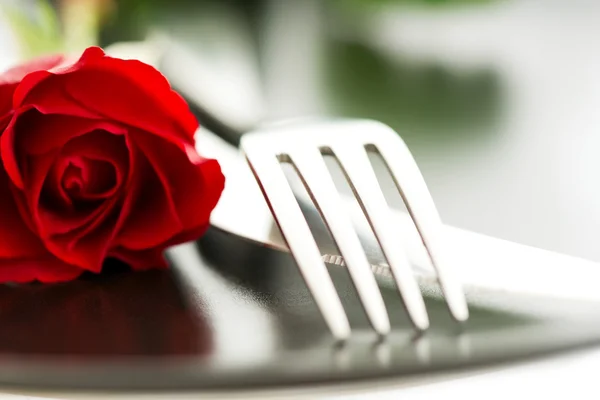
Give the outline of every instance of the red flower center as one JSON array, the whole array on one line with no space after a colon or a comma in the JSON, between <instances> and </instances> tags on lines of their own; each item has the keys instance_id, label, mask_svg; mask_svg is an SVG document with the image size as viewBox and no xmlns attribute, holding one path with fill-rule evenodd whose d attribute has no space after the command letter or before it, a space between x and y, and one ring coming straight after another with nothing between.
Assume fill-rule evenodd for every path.
<instances>
[{"instance_id":1,"label":"red flower center","mask_svg":"<svg viewBox=\"0 0 600 400\"><path fill-rule=\"evenodd\" d=\"M88 200L94 198L105 197L110 194L117 184L117 173L113 164L104 160L93 159L88 157L76 156L69 158L62 173L61 182L62 190L73 200Z\"/></svg>"}]
</instances>

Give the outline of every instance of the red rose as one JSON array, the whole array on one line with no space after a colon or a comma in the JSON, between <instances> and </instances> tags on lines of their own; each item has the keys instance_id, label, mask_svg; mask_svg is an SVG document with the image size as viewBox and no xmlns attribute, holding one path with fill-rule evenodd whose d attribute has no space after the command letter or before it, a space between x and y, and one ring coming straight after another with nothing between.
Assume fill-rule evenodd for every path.
<instances>
[{"instance_id":1,"label":"red rose","mask_svg":"<svg viewBox=\"0 0 600 400\"><path fill-rule=\"evenodd\" d=\"M59 281L73 279L85 270L99 272L106 257L122 259L134 269L166 266L162 253L167 246L196 238L203 233L224 186L224 179L217 161L202 158L196 153L193 136L198 125L184 100L172 90L164 77L152 67L138 61L116 59L105 55L101 48L88 48L77 62L69 62L62 55L40 59L8 71L0 77L0 281Z\"/></svg>"}]
</instances>

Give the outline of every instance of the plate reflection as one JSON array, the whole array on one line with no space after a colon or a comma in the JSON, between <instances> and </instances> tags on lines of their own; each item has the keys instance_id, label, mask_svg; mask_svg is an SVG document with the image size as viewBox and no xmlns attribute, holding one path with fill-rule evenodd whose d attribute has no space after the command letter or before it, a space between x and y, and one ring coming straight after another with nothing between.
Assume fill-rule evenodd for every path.
<instances>
[{"instance_id":1,"label":"plate reflection","mask_svg":"<svg viewBox=\"0 0 600 400\"><path fill-rule=\"evenodd\" d=\"M36 284L0 287L0 353L7 354L97 357L134 356L200 355L209 353L214 345L214 340L203 316L187 307L170 271L160 270L134 273L122 270L95 276L87 276L75 281L52 285ZM114 265L108 265L107 269L120 268Z\"/></svg>"}]
</instances>

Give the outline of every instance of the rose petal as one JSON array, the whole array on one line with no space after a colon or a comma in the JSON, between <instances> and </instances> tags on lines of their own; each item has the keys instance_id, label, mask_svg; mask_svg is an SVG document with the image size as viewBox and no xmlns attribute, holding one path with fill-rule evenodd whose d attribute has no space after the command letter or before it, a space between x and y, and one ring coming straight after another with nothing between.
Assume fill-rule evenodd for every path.
<instances>
[{"instance_id":1,"label":"rose petal","mask_svg":"<svg viewBox=\"0 0 600 400\"><path fill-rule=\"evenodd\" d=\"M112 196L120 189L122 184L129 175L129 154L127 144L123 135L116 135L103 131L97 130L87 134L73 139L66 144L61 152L60 157L68 159L81 158L88 160L81 165L82 179L89 179L88 186L82 194L83 198L91 199L106 198ZM107 166L101 170L101 163ZM113 176L107 176L111 169ZM106 187L102 187L109 183L113 183Z\"/></svg>"},{"instance_id":2,"label":"rose petal","mask_svg":"<svg viewBox=\"0 0 600 400\"><path fill-rule=\"evenodd\" d=\"M206 232L209 225L205 225L191 230L184 231L174 236L170 239L159 246L142 250L132 250L121 247L111 250L108 256L116 258L128 264L134 270L140 271L155 268L168 268L168 264L164 254L165 249L170 246L196 239Z\"/></svg>"},{"instance_id":3,"label":"rose petal","mask_svg":"<svg viewBox=\"0 0 600 400\"><path fill-rule=\"evenodd\" d=\"M19 110L15 113L6 129L0 138L0 154L5 170L15 186L21 189L24 188L23 176L16 153L15 136L15 131L18 120L20 116L26 114L30 109L28 106Z\"/></svg>"},{"instance_id":4,"label":"rose petal","mask_svg":"<svg viewBox=\"0 0 600 400\"><path fill-rule=\"evenodd\" d=\"M36 72L35 75L40 75L39 82L32 86L32 92L27 94L25 105L17 105L13 107L17 109L28 105L32 106L40 112L44 114L55 114L85 118L90 119L104 119L104 117L92 111L71 96L64 88L64 80L59 76L46 72ZM22 83L15 92L17 92L23 85Z\"/></svg>"},{"instance_id":5,"label":"rose petal","mask_svg":"<svg viewBox=\"0 0 600 400\"><path fill-rule=\"evenodd\" d=\"M12 97L17 84L9 84L1 85L0 83L0 119L7 115L12 109ZM2 126L0 126L0 129L2 129Z\"/></svg>"},{"instance_id":6,"label":"rose petal","mask_svg":"<svg viewBox=\"0 0 600 400\"><path fill-rule=\"evenodd\" d=\"M172 90L168 81L160 72L153 67L137 60L124 60L106 56L89 63L90 70L95 71L100 71L108 73L117 73L135 84L138 88L142 90L145 96L152 98L160 110L177 124L180 131L189 135L186 139L193 140L193 136L198 126L198 122L190 110L185 100L176 92Z\"/></svg>"},{"instance_id":7,"label":"rose petal","mask_svg":"<svg viewBox=\"0 0 600 400\"><path fill-rule=\"evenodd\" d=\"M69 96L61 85L61 81L57 79L49 79L58 77L62 75L67 75L71 72L76 71L88 60L92 60L96 57L102 57L104 52L92 49L86 51L78 61L74 63L64 59L60 63L45 70L40 70L30 73L24 77L14 90L13 99L13 109L20 109L24 104L26 99L32 104L41 112L47 114L57 113L58 114L78 116L88 118L99 118L98 116L87 109Z\"/></svg>"},{"instance_id":8,"label":"rose petal","mask_svg":"<svg viewBox=\"0 0 600 400\"><path fill-rule=\"evenodd\" d=\"M22 168L16 154L41 154L62 147L71 139L97 129L104 130L116 134L124 134L126 131L124 127L105 121L89 120L82 118L53 115L44 115L28 106L17 110L10 123L0 138L0 154L6 170L14 184L22 190L25 186Z\"/></svg>"},{"instance_id":9,"label":"rose petal","mask_svg":"<svg viewBox=\"0 0 600 400\"><path fill-rule=\"evenodd\" d=\"M130 249L145 249L153 247L163 242L183 229L183 224L178 215L177 208L171 197L168 177L164 176L154 169L147 158L138 152L135 165L134 182L136 189L129 192L124 209L124 215L125 219L122 223L123 227L119 231L116 242L123 247Z\"/></svg>"},{"instance_id":10,"label":"rose petal","mask_svg":"<svg viewBox=\"0 0 600 400\"><path fill-rule=\"evenodd\" d=\"M116 199L111 199L104 204L91 205L89 209L74 210L75 212L62 214L57 212L53 212L41 199L42 188L51 168L58 156L58 152L56 152L28 158L29 171L27 189L24 196L26 204L23 211L29 213L39 236L51 253L70 264L79 265L71 261L63 255L68 250L48 245L54 239L55 235L72 231L76 229L80 229L84 226L91 230L101 223L114 206ZM97 220L99 220L96 224L92 224Z\"/></svg>"},{"instance_id":11,"label":"rose petal","mask_svg":"<svg viewBox=\"0 0 600 400\"><path fill-rule=\"evenodd\" d=\"M146 270L156 268L168 268L168 264L164 256L162 249L158 248L152 248L145 250L131 250L120 247L110 251L109 256L119 259L131 267L131 269L138 271Z\"/></svg>"},{"instance_id":12,"label":"rose petal","mask_svg":"<svg viewBox=\"0 0 600 400\"><path fill-rule=\"evenodd\" d=\"M197 218L194 222L190 221L189 227L193 228L202 225L202 221L208 222L210 215L217 204L225 187L225 177L222 172L220 165L216 159L204 159L194 164L198 179L198 187L202 187L203 196L201 206L197 203L190 201L185 202L180 209L180 216L184 213L194 214L193 210L197 210L195 214ZM191 151L196 152L193 148L188 148L188 153Z\"/></svg>"},{"instance_id":13,"label":"rose petal","mask_svg":"<svg viewBox=\"0 0 600 400\"><path fill-rule=\"evenodd\" d=\"M60 261L47 256L48 257L30 258L20 258L0 259L0 282L6 282L25 283L35 281L39 281L45 283L49 283L69 281L75 279L85 271L72 265L66 264Z\"/></svg>"},{"instance_id":14,"label":"rose petal","mask_svg":"<svg viewBox=\"0 0 600 400\"><path fill-rule=\"evenodd\" d=\"M97 204L90 205L88 209L83 209L62 213L50 209L46 206L41 204L38 211L37 216L43 229L42 230L43 238L50 240L54 235L62 235L79 231L83 229L92 230L101 223L103 218L112 210L116 203L116 199L111 199Z\"/></svg>"},{"instance_id":15,"label":"rose petal","mask_svg":"<svg viewBox=\"0 0 600 400\"><path fill-rule=\"evenodd\" d=\"M16 205L20 215L23 220L30 231L34 232L38 236L36 225L33 220L31 213L29 210L26 198L24 193L14 185L9 185L12 194Z\"/></svg>"},{"instance_id":16,"label":"rose petal","mask_svg":"<svg viewBox=\"0 0 600 400\"><path fill-rule=\"evenodd\" d=\"M58 158L51 168L42 187L41 199L41 203L48 203L47 208L59 211L62 213L67 213L73 209L73 202L69 195L64 190L61 183L64 172L68 165L69 160Z\"/></svg>"},{"instance_id":17,"label":"rose petal","mask_svg":"<svg viewBox=\"0 0 600 400\"><path fill-rule=\"evenodd\" d=\"M23 128L22 134L18 136L17 143L19 150L25 153L36 155L46 153L55 149L60 149L70 141L82 135L96 131L105 131L117 135L123 135L127 132L127 128L116 123L102 120L93 120L78 117L58 115L46 115L42 114L36 110L32 110L21 117L25 120L21 123ZM18 130L21 125L17 125Z\"/></svg>"},{"instance_id":18,"label":"rose petal","mask_svg":"<svg viewBox=\"0 0 600 400\"><path fill-rule=\"evenodd\" d=\"M91 61L97 58L101 58L104 54L100 48L100 53L95 49L92 48L85 51L78 61L71 63L65 58L55 65L47 66L49 68L36 68L35 72L32 71L23 77L14 92L13 97L13 107L18 108L23 105L26 97L30 95L31 90L47 79L54 76L68 74L81 68L85 62Z\"/></svg>"},{"instance_id":19,"label":"rose petal","mask_svg":"<svg viewBox=\"0 0 600 400\"><path fill-rule=\"evenodd\" d=\"M11 121L12 119L12 113L8 113L3 117L0 116L0 135L2 134Z\"/></svg>"},{"instance_id":20,"label":"rose petal","mask_svg":"<svg viewBox=\"0 0 600 400\"><path fill-rule=\"evenodd\" d=\"M21 258L25 257L32 258L38 256L42 257L48 254L44 248L39 238L29 229L27 225L21 217L13 196L10 186L10 182L4 170L0 169L0 239L0 259L9 258Z\"/></svg>"},{"instance_id":21,"label":"rose petal","mask_svg":"<svg viewBox=\"0 0 600 400\"><path fill-rule=\"evenodd\" d=\"M64 61L64 55L52 55L38 58L12 68L0 74L0 117L9 112L12 107L13 101L13 94L19 82L28 74L32 72L50 69L60 64Z\"/></svg>"},{"instance_id":22,"label":"rose petal","mask_svg":"<svg viewBox=\"0 0 600 400\"><path fill-rule=\"evenodd\" d=\"M179 120L165 114L165 110L157 106L153 97L149 96L143 88L135 86L129 77L120 76L116 71L100 71L88 69L84 69L70 75L65 80L65 89L71 97L93 112L102 116L106 119L114 120L170 139L176 138L176 142L192 143L194 132L198 126L196 122L189 130L183 130L180 126ZM149 90L154 91L152 87L153 82L149 79L148 84ZM167 92L157 90L165 96ZM190 110L186 108L186 113L181 114L187 114Z\"/></svg>"},{"instance_id":23,"label":"rose petal","mask_svg":"<svg viewBox=\"0 0 600 400\"><path fill-rule=\"evenodd\" d=\"M54 222L46 219L44 225L56 227L62 224L61 229L65 234L47 236L44 241L49 250L60 259L94 272L99 272L111 246L115 233L118 229L126 209L130 208L120 194L116 194L106 199L100 208L101 213L94 214L93 218L85 218L85 223L77 227L64 225L68 221L60 214L55 217ZM123 175L127 174L127 186L123 187L129 196L136 195L138 191L131 184L137 181L131 181L131 171L134 167L136 158L130 151L129 143L122 141L127 137L95 132L92 134L79 137L68 143L63 150L65 155L74 154L85 154L95 157L104 158L113 162ZM116 206L124 202L122 207ZM61 223L57 222L62 219Z\"/></svg>"},{"instance_id":24,"label":"rose petal","mask_svg":"<svg viewBox=\"0 0 600 400\"><path fill-rule=\"evenodd\" d=\"M183 223L184 230L201 226L206 224L213 209L216 205L224 188L225 179L216 160L201 158L192 147L186 147L185 151L158 137L134 130L130 134L133 140L141 149L162 179L164 185L169 191L180 219ZM193 161L189 159L192 154Z\"/></svg>"},{"instance_id":25,"label":"rose petal","mask_svg":"<svg viewBox=\"0 0 600 400\"><path fill-rule=\"evenodd\" d=\"M208 222L212 210L215 206L224 187L224 177L216 160L205 160L196 155L195 159L197 164L192 163L188 157L188 152L194 150L182 151L174 145L147 133L131 130L130 135L146 156L161 180L163 189L172 200L175 216L170 216L152 229L152 224L157 220L156 211L151 219L147 217L152 210L167 210L165 206L150 206L142 196L142 205L138 205L132 212L118 238L117 242L123 247L130 249L142 249L158 246L170 239L175 235L169 236L167 230L161 230L157 232L163 224L167 225L170 217L172 226L177 221L182 221L177 233L195 230L200 227L202 232Z\"/></svg>"},{"instance_id":26,"label":"rose petal","mask_svg":"<svg viewBox=\"0 0 600 400\"><path fill-rule=\"evenodd\" d=\"M77 63L62 69L35 73L28 75L15 91L14 100L15 109L29 103L43 112L87 116L80 113L88 111L93 115L101 115L108 119L122 122L170 138L177 137L180 142L193 143L193 137L198 124L185 102L176 92L172 91L166 79L154 68L138 61L117 59L105 56L100 48L88 48Z\"/></svg>"},{"instance_id":27,"label":"rose petal","mask_svg":"<svg viewBox=\"0 0 600 400\"><path fill-rule=\"evenodd\" d=\"M128 150L130 166L126 184L126 196L120 210L116 210L106 218L97 218L96 223L102 222L102 226L98 229L94 230L93 235L83 236L91 233L91 229L94 225L89 226L73 235L66 235L62 237L56 237L57 241L50 241L48 246L53 246L56 253L63 254L64 258L91 271L99 272L102 267L102 262L108 255L116 233L120 230L127 219L137 200L141 191L143 174L139 179L133 179L135 174L144 173L138 170L148 164L125 136ZM115 196L106 202L116 201L120 198Z\"/></svg>"},{"instance_id":28,"label":"rose petal","mask_svg":"<svg viewBox=\"0 0 600 400\"><path fill-rule=\"evenodd\" d=\"M46 246L50 252L60 259L66 262L90 271L98 273L101 271L103 262L108 254L108 250L115 228L117 219L115 210L113 208L113 214L105 218L97 218L96 221L102 222L90 232L84 235L74 235L71 233L63 235L56 235L46 240Z\"/></svg>"},{"instance_id":29,"label":"rose petal","mask_svg":"<svg viewBox=\"0 0 600 400\"><path fill-rule=\"evenodd\" d=\"M59 184L62 190L77 201L86 202L90 200L99 199L109 197L116 192L121 181L121 174L116 170L114 165L110 162L99 159L90 158L85 156L74 156L66 160L67 164L63 170L60 182Z\"/></svg>"},{"instance_id":30,"label":"rose petal","mask_svg":"<svg viewBox=\"0 0 600 400\"><path fill-rule=\"evenodd\" d=\"M129 180L129 150L124 136L100 131L96 131L76 138L65 145L46 180L39 202L40 219L42 224L49 235L64 234L78 229L81 237L100 224L112 207L118 203L122 196L117 196L117 192L122 189L122 185ZM63 174L69 159L74 156L87 157L109 163L116 173L114 186L109 190L102 193L82 193L75 204L62 187ZM56 203L61 203L72 207L56 207ZM97 203L100 199L105 199L103 203ZM93 220L99 220L94 224L90 224ZM90 205L81 209L82 205Z\"/></svg>"},{"instance_id":31,"label":"rose petal","mask_svg":"<svg viewBox=\"0 0 600 400\"><path fill-rule=\"evenodd\" d=\"M24 193L25 202L27 207L25 211L30 213L32 219L37 229L38 234L43 238L49 235L45 230L49 227L44 224L40 217L40 196L44 182L53 164L55 163L58 156L58 151L55 152L28 158L26 167L27 171L27 189Z\"/></svg>"}]
</instances>

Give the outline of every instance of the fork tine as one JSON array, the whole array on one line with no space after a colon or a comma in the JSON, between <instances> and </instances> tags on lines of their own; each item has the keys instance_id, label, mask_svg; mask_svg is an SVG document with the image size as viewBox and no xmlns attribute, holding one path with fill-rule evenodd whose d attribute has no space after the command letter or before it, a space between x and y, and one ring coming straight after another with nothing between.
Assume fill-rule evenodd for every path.
<instances>
[{"instance_id":1,"label":"fork tine","mask_svg":"<svg viewBox=\"0 0 600 400\"><path fill-rule=\"evenodd\" d=\"M362 208L371 226L387 260L409 316L411 320L417 329L424 330L428 328L429 321L423 298L405 253L398 244L398 239L402 234L395 225L389 223L389 207L383 195L365 149L358 146L337 146L333 145L332 151L344 173Z\"/></svg>"},{"instance_id":2,"label":"fork tine","mask_svg":"<svg viewBox=\"0 0 600 400\"><path fill-rule=\"evenodd\" d=\"M444 241L442 235L443 226L437 210L420 171L413 157L405 144L394 132L391 140L386 140L384 135L375 146L375 149L382 157L398 189L427 250L431 261L436 270L439 282L446 299L447 305L452 316L458 321L466 321L469 316L468 308L464 294L460 285L447 270L449 264L446 258L446 252L443 247Z\"/></svg>"},{"instance_id":3,"label":"fork tine","mask_svg":"<svg viewBox=\"0 0 600 400\"><path fill-rule=\"evenodd\" d=\"M390 322L382 296L367 258L352 224L350 217L345 213L342 207L342 201L320 152L316 147L308 147L301 150L289 153L289 158L322 216L344 259L366 313L375 331L382 335L388 334L390 330Z\"/></svg>"},{"instance_id":4,"label":"fork tine","mask_svg":"<svg viewBox=\"0 0 600 400\"><path fill-rule=\"evenodd\" d=\"M267 155L257 152L255 155L246 139L244 146L248 162L268 202L277 223L296 261L305 281L333 336L340 340L346 340L350 334L350 327L346 314L311 232L282 169L279 161L275 155Z\"/></svg>"}]
</instances>

